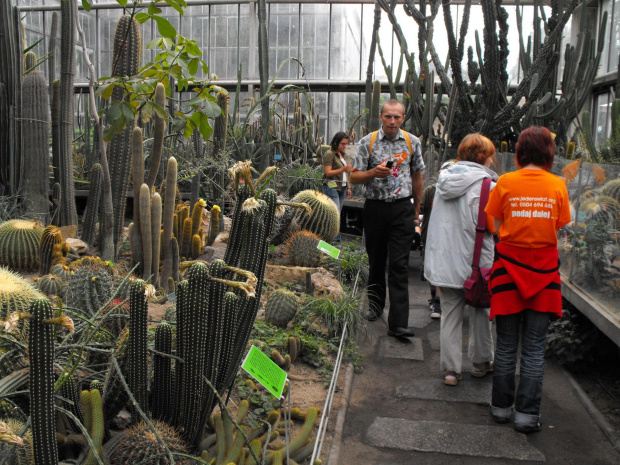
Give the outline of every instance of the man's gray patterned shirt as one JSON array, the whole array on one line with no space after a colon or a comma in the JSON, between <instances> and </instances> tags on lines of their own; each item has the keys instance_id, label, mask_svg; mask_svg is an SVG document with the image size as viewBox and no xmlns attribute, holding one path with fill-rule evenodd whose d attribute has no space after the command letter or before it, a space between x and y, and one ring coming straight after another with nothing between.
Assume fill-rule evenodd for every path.
<instances>
[{"instance_id":1,"label":"man's gray patterned shirt","mask_svg":"<svg viewBox=\"0 0 620 465\"><path fill-rule=\"evenodd\" d=\"M422 157L420 140L409 133L413 153L410 154L409 148L401 129L393 141L385 136L384 129L380 129L373 146L369 161L369 148L372 133L365 136L359 141L355 158L352 164L353 170L367 171L390 159L394 160L391 175L385 178L375 178L365 183L365 195L366 199L381 200L405 198L413 196L411 177L412 171L422 171L425 167ZM402 153L409 154L401 163L397 163Z\"/></svg>"}]
</instances>

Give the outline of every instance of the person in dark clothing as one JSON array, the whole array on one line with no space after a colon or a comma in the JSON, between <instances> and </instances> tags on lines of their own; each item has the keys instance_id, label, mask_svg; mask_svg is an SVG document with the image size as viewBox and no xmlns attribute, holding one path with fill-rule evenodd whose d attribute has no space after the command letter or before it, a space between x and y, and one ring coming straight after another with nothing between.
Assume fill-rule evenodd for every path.
<instances>
[{"instance_id":1,"label":"person in dark clothing","mask_svg":"<svg viewBox=\"0 0 620 465\"><path fill-rule=\"evenodd\" d=\"M390 306L388 320L388 335L395 337L413 337L413 331L408 328L409 308L408 281L408 257L418 221L424 164L422 159L420 142L416 137L399 129L404 121L404 105L396 100L389 100L382 107L380 113L381 129L362 138L359 143L350 178L352 184L365 184L365 200L363 216L364 231L369 262L369 284L368 289L369 309L366 315L367 320L375 322L383 312L386 298L386 266L389 256L388 281Z\"/></svg>"}]
</instances>

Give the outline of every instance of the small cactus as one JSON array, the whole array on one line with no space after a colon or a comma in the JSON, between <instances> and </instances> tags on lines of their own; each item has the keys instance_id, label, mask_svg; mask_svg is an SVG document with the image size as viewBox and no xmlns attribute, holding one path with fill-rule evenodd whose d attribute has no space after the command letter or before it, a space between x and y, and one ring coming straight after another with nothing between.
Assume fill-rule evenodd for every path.
<instances>
[{"instance_id":1,"label":"small cactus","mask_svg":"<svg viewBox=\"0 0 620 465\"><path fill-rule=\"evenodd\" d=\"M44 228L40 241L40 261L39 274L42 276L50 272L54 259L54 247L63 242L62 234L58 227L51 225Z\"/></svg>"},{"instance_id":2,"label":"small cactus","mask_svg":"<svg viewBox=\"0 0 620 465\"><path fill-rule=\"evenodd\" d=\"M219 233L220 227L220 206L214 205L209 213L211 213L210 217L209 228L206 245L211 246L214 242L216 238Z\"/></svg>"},{"instance_id":3,"label":"small cactus","mask_svg":"<svg viewBox=\"0 0 620 465\"><path fill-rule=\"evenodd\" d=\"M70 281L73 272L67 265L61 264L56 264L50 269L50 273L58 277L65 283Z\"/></svg>"},{"instance_id":4,"label":"small cactus","mask_svg":"<svg viewBox=\"0 0 620 465\"><path fill-rule=\"evenodd\" d=\"M55 275L51 274L48 274L38 279L38 288L44 293L49 296L61 296L63 285L63 283L61 279Z\"/></svg>"},{"instance_id":5,"label":"small cactus","mask_svg":"<svg viewBox=\"0 0 620 465\"><path fill-rule=\"evenodd\" d=\"M285 328L288 324L295 316L299 308L297 298L294 293L284 289L278 289L270 295L265 308L265 321L281 328Z\"/></svg>"},{"instance_id":6,"label":"small cactus","mask_svg":"<svg viewBox=\"0 0 620 465\"><path fill-rule=\"evenodd\" d=\"M312 267L317 267L320 265L322 258L322 253L317 247L320 240L318 236L308 231L298 231L291 236L291 237L287 242L287 251L290 261L293 266Z\"/></svg>"}]
</instances>

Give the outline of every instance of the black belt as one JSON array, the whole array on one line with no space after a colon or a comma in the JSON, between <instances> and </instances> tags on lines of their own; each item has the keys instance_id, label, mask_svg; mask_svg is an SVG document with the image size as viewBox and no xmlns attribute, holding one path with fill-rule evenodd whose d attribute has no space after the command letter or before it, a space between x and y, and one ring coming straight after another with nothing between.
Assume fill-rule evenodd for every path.
<instances>
[{"instance_id":1,"label":"black belt","mask_svg":"<svg viewBox=\"0 0 620 465\"><path fill-rule=\"evenodd\" d=\"M366 200L386 203L396 203L404 201L411 200L413 196L410 196L401 198L383 199L368 199Z\"/></svg>"}]
</instances>

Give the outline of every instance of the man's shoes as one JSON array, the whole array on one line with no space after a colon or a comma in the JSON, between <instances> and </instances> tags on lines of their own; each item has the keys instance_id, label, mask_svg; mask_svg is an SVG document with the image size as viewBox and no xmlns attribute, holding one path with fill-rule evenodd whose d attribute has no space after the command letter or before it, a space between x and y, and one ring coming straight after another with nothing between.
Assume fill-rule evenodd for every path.
<instances>
[{"instance_id":1,"label":"man's shoes","mask_svg":"<svg viewBox=\"0 0 620 465\"><path fill-rule=\"evenodd\" d=\"M413 331L408 328L404 327L393 327L388 330L387 334L392 337L405 338L414 337L414 335Z\"/></svg>"},{"instance_id":2,"label":"man's shoes","mask_svg":"<svg viewBox=\"0 0 620 465\"><path fill-rule=\"evenodd\" d=\"M363 318L368 321L371 322L375 321L379 319L379 315L372 310L369 309L364 313Z\"/></svg>"},{"instance_id":3,"label":"man's shoes","mask_svg":"<svg viewBox=\"0 0 620 465\"><path fill-rule=\"evenodd\" d=\"M520 423L515 423L514 428L517 432L523 433L526 434L534 432L537 432L541 430L541 423L539 422L535 422L537 423L529 425Z\"/></svg>"},{"instance_id":4,"label":"man's shoes","mask_svg":"<svg viewBox=\"0 0 620 465\"><path fill-rule=\"evenodd\" d=\"M441 308L440 301L436 299L429 301L430 303L430 310L431 312L430 317L433 319L440 319L441 317Z\"/></svg>"}]
</instances>

